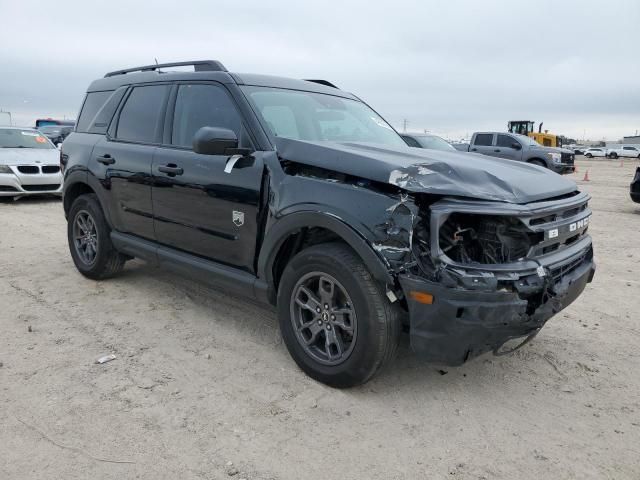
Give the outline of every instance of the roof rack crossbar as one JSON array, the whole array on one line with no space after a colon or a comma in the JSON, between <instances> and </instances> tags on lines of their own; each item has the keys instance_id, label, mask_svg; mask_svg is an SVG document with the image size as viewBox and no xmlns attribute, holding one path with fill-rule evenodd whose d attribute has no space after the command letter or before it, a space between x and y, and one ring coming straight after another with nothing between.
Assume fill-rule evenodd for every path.
<instances>
[{"instance_id":1,"label":"roof rack crossbar","mask_svg":"<svg viewBox=\"0 0 640 480\"><path fill-rule=\"evenodd\" d=\"M104 78L135 72L155 71L161 68L184 66L193 66L195 71L220 71L227 72L227 70L221 62L214 60L199 60L197 61L175 62L171 63L155 64L120 70L109 72L105 74Z\"/></svg>"},{"instance_id":2,"label":"roof rack crossbar","mask_svg":"<svg viewBox=\"0 0 640 480\"><path fill-rule=\"evenodd\" d=\"M326 80L320 79L303 79L306 81L315 83L333 88L340 90L339 89L337 86L330 82Z\"/></svg>"}]
</instances>

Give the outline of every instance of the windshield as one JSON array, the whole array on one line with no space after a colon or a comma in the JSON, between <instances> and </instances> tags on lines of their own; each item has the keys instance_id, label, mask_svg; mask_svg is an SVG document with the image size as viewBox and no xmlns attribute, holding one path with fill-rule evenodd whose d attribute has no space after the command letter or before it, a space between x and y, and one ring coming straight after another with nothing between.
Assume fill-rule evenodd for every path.
<instances>
[{"instance_id":1,"label":"windshield","mask_svg":"<svg viewBox=\"0 0 640 480\"><path fill-rule=\"evenodd\" d=\"M533 146L540 146L540 144L530 137L517 134L519 135L515 135L524 145Z\"/></svg>"},{"instance_id":2,"label":"windshield","mask_svg":"<svg viewBox=\"0 0 640 480\"><path fill-rule=\"evenodd\" d=\"M436 136L414 136L415 140L425 149L430 149L446 151L456 151L455 147L454 147L446 141L440 137Z\"/></svg>"},{"instance_id":3,"label":"windshield","mask_svg":"<svg viewBox=\"0 0 640 480\"><path fill-rule=\"evenodd\" d=\"M49 140L38 131L25 129L4 129L0 128L0 148L24 148L47 149L55 148L49 141Z\"/></svg>"},{"instance_id":4,"label":"windshield","mask_svg":"<svg viewBox=\"0 0 640 480\"><path fill-rule=\"evenodd\" d=\"M332 95L266 87L245 86L241 87L262 117L266 125L275 136L299 140L322 142L363 142L406 147L405 141L378 115L362 102Z\"/></svg>"},{"instance_id":5,"label":"windshield","mask_svg":"<svg viewBox=\"0 0 640 480\"><path fill-rule=\"evenodd\" d=\"M57 134L61 132L62 128L58 126L43 126L45 127L41 127L37 130L45 134Z\"/></svg>"}]
</instances>

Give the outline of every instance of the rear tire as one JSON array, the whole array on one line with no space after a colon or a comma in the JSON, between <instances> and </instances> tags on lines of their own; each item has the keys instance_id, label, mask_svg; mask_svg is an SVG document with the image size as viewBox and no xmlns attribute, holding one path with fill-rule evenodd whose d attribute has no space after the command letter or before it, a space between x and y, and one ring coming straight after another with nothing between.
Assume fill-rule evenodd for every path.
<instances>
[{"instance_id":1,"label":"rear tire","mask_svg":"<svg viewBox=\"0 0 640 480\"><path fill-rule=\"evenodd\" d=\"M617 159L618 157L617 153L613 152L609 154L609 158L612 159Z\"/></svg>"},{"instance_id":2,"label":"rear tire","mask_svg":"<svg viewBox=\"0 0 640 480\"><path fill-rule=\"evenodd\" d=\"M591 153L587 153L585 156L588 158L592 158L593 156Z\"/></svg>"},{"instance_id":3,"label":"rear tire","mask_svg":"<svg viewBox=\"0 0 640 480\"><path fill-rule=\"evenodd\" d=\"M279 287L277 306L280 326L284 341L291 355L301 369L309 376L332 387L345 388L365 383L378 371L393 358L400 339L401 323L397 308L388 301L381 286L373 278L360 258L346 245L339 243L327 243L313 246L299 252L285 267Z\"/></svg>"},{"instance_id":4,"label":"rear tire","mask_svg":"<svg viewBox=\"0 0 640 480\"><path fill-rule=\"evenodd\" d=\"M75 265L79 272L89 278L96 280L105 279L115 275L121 271L127 258L117 251L112 244L110 236L111 229L106 221L103 211L95 194L80 195L72 204L68 216L68 240L70 252Z\"/></svg>"}]
</instances>

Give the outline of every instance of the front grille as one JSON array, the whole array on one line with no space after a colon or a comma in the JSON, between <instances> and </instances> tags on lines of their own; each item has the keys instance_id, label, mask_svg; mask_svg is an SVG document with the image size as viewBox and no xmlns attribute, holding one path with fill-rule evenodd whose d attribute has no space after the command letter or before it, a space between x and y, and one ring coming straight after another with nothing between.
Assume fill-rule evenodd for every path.
<instances>
[{"instance_id":1,"label":"front grille","mask_svg":"<svg viewBox=\"0 0 640 480\"><path fill-rule=\"evenodd\" d=\"M11 186L0 186L0 192L13 192L17 191L17 189Z\"/></svg>"},{"instance_id":2,"label":"front grille","mask_svg":"<svg viewBox=\"0 0 640 480\"><path fill-rule=\"evenodd\" d=\"M27 165L22 165L17 167L18 171L25 174L37 174L41 172L37 166Z\"/></svg>"},{"instance_id":3,"label":"front grille","mask_svg":"<svg viewBox=\"0 0 640 480\"><path fill-rule=\"evenodd\" d=\"M46 165L42 167L42 173L47 174L52 174L57 173L60 171L60 167L57 165Z\"/></svg>"},{"instance_id":4,"label":"front grille","mask_svg":"<svg viewBox=\"0 0 640 480\"><path fill-rule=\"evenodd\" d=\"M554 284L559 282L562 278L573 271L581 265L592 253L591 249L590 249L584 253L568 263L559 267L551 269L549 272Z\"/></svg>"},{"instance_id":5,"label":"front grille","mask_svg":"<svg viewBox=\"0 0 640 480\"><path fill-rule=\"evenodd\" d=\"M539 257L563 250L581 240L586 234L589 223L590 211L587 204L587 199L583 196L581 200L566 204L553 205L532 215L502 215L472 214L455 212L450 215L440 228L439 235L439 245L443 252L453 261L464 264L505 264Z\"/></svg>"},{"instance_id":6,"label":"front grille","mask_svg":"<svg viewBox=\"0 0 640 480\"><path fill-rule=\"evenodd\" d=\"M60 184L44 184L40 185L22 185L22 188L27 191L53 191L57 190L60 186Z\"/></svg>"},{"instance_id":7,"label":"front grille","mask_svg":"<svg viewBox=\"0 0 640 480\"><path fill-rule=\"evenodd\" d=\"M567 164L574 164L575 155L570 153L563 153L565 152L561 153L561 162Z\"/></svg>"}]
</instances>

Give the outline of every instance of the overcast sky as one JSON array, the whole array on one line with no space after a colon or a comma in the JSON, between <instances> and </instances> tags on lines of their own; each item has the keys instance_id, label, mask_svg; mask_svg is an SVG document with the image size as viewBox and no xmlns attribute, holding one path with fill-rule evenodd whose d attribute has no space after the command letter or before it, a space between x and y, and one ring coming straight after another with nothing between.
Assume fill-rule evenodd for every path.
<instances>
[{"instance_id":1,"label":"overcast sky","mask_svg":"<svg viewBox=\"0 0 640 480\"><path fill-rule=\"evenodd\" d=\"M405 118L411 131L429 130L455 139L480 129L504 130L509 119L544 121L544 129L576 138L615 139L640 131L640 0L572 1L461 0L400 2L386 1L272 1L156 0L152 2L82 0L47 2L0 0L0 109L12 112L14 123L31 125L37 116L76 117L87 84L107 71L150 63L200 59L219 59L231 71L270 74L300 78L325 78L363 98L400 130Z\"/></svg>"}]
</instances>

